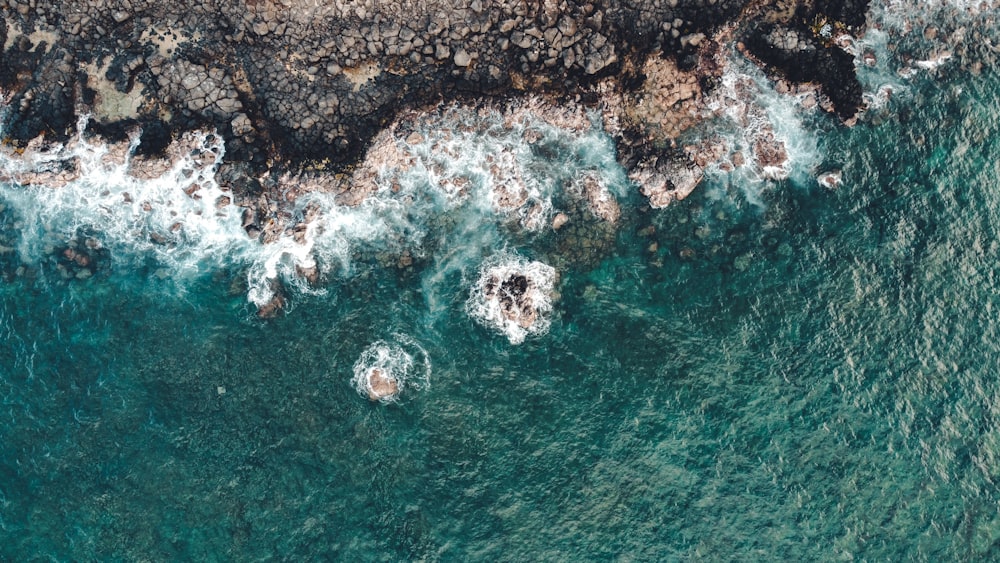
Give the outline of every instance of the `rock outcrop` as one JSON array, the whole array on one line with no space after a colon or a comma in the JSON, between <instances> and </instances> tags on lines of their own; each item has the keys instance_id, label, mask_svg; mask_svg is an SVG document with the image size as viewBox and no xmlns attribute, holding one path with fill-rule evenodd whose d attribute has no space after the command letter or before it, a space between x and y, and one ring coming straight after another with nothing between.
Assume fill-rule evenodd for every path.
<instances>
[{"instance_id":1,"label":"rock outcrop","mask_svg":"<svg viewBox=\"0 0 1000 563\"><path fill-rule=\"evenodd\" d=\"M554 268L537 261L529 262L518 257L502 255L483 265L479 278L472 286L466 307L470 316L483 325L499 331L513 344L522 344L526 336L544 333L548 330L556 282L558 277Z\"/></svg>"},{"instance_id":2,"label":"rock outcrop","mask_svg":"<svg viewBox=\"0 0 1000 563\"><path fill-rule=\"evenodd\" d=\"M397 381L390 375L384 374L382 370L378 368L372 368L368 373L368 396L370 400L374 401L386 399L396 395L399 389Z\"/></svg>"},{"instance_id":3,"label":"rock outcrop","mask_svg":"<svg viewBox=\"0 0 1000 563\"><path fill-rule=\"evenodd\" d=\"M838 114L847 119L860 107L860 93L848 55L827 39L830 34L862 25L867 1L636 0L581 2L551 0L395 1L218 0L159 2L151 0L2 0L0 88L12 110L4 131L8 142L25 143L43 134L48 139L67 138L81 111L91 113L90 131L119 140L138 125L142 130L140 152L152 155L165 149L177 132L198 127L214 128L225 138L228 162L249 164L253 177L276 162L291 170L324 161L339 169L356 161L374 136L402 109L429 105L444 99L508 96L527 91L597 103L599 90L632 93L648 89L647 76L694 69L720 28L743 40L749 54L790 80L821 83ZM645 96L624 96L666 134L679 134L687 124L683 116L650 108ZM694 74L660 96L682 110L698 98L704 86Z\"/></svg>"}]
</instances>

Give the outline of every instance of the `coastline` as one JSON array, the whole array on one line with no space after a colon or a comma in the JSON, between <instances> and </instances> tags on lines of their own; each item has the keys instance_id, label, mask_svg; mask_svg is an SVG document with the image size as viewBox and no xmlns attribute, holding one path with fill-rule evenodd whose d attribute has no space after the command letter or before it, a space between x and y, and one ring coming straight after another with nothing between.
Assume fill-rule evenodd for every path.
<instances>
[{"instance_id":1,"label":"coastline","mask_svg":"<svg viewBox=\"0 0 1000 563\"><path fill-rule=\"evenodd\" d=\"M49 134L0 146L0 435L5 479L0 484L0 560L124 560L691 560L1000 560L1000 380L1000 260L1000 0L882 0L872 3L862 37L832 36L853 59L866 107L848 127L820 89L762 70L742 29L762 18L746 13L698 42L695 66L658 53L631 67L643 80L624 85L617 71L594 78L591 97L559 99L552 90L465 96L399 109L350 164L310 159L277 142L263 147L264 163L242 157L214 124L161 130L167 147L152 156L135 123L113 141L81 104L65 140ZM125 95L96 105L113 114L134 107Z\"/></svg>"},{"instance_id":2,"label":"coastline","mask_svg":"<svg viewBox=\"0 0 1000 563\"><path fill-rule=\"evenodd\" d=\"M530 146L543 136L534 124L580 135L592 131L611 137L618 162L651 208L662 208L691 194L709 171L745 168L755 178L781 180L790 174L790 150L755 99L761 92L754 80L731 68L738 57L758 65L784 90L850 124L864 104L852 57L843 48L864 29L867 2L693 1L643 4L473 3L468 6L394 3L371 10L361 3L316 7L268 2L203 4L163 8L127 2L69 2L31 7L7 3L0 83L9 110L1 155L7 164L4 180L22 185L65 186L88 174L120 173L143 182L176 173L188 198L210 197L220 215L238 215L248 239L265 244L280 242L262 269L266 280L249 293L261 317L273 317L287 305L280 264L291 259L293 284L317 285L322 273L313 253L319 207L305 201L314 194L333 198L335 205L357 207L386 186L399 191L397 176L420 162L445 192L464 193L473 177L441 173L435 154L449 155L446 138L435 139L420 157L421 127L452 133L446 114L464 115L473 136L495 126L484 115L498 116L502 133ZM496 213L518 217L523 230L560 229L570 215L551 212L550 196L540 198L518 176L517 166L498 154L488 173ZM601 178L587 174L569 181L567 193L586 219L569 225L567 241L584 241L595 258L612 239L619 205ZM702 124L722 116L743 130L738 146L713 136L690 135ZM161 246L184 234L182 222L171 221L149 238ZM153 202L137 202L124 190L123 199L139 213L155 213ZM67 274L89 276L93 269L78 272L74 261ZM85 248L67 250L89 263ZM405 251L392 261L413 260ZM218 17L195 18L207 9Z\"/></svg>"},{"instance_id":3,"label":"coastline","mask_svg":"<svg viewBox=\"0 0 1000 563\"><path fill-rule=\"evenodd\" d=\"M699 90L709 90L720 69L712 59L721 42L735 40L769 69L795 82L819 83L831 100L830 110L849 120L863 103L849 56L808 23L829 22L845 33L862 29L867 3L706 1L592 4L504 2L450 6L447 2L383 4L373 11L364 2L312 8L305 3L243 2L177 3L169 7L93 0L24 5L6 2L0 84L13 110L4 133L8 143L21 146L42 134L50 141L67 141L81 114L91 115L87 130L112 142L126 139L130 130L141 128L139 155L161 155L172 139L191 129L213 129L225 139L228 161L249 164L256 176L270 168L293 173L321 166L341 172L360 162L372 139L402 112L454 101L478 102L541 95L555 102L597 107L616 94L625 104L653 80L647 73L657 60L671 61L680 71L693 73ZM640 118L615 136L627 145L645 125ZM676 139L676 132L664 131L656 141ZM779 31L796 38L792 44Z\"/></svg>"}]
</instances>

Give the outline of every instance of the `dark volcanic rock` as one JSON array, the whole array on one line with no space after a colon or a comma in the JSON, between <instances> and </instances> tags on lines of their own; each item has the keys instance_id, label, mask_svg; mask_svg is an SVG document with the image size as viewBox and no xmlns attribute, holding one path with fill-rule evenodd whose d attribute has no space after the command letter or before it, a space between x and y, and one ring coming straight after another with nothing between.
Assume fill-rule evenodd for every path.
<instances>
[{"instance_id":1,"label":"dark volcanic rock","mask_svg":"<svg viewBox=\"0 0 1000 563\"><path fill-rule=\"evenodd\" d=\"M869 0L820 0L800 3L792 18L785 21L759 21L747 27L743 35L747 51L771 70L794 82L818 84L831 101L836 112L844 120L850 119L863 107L862 88L856 76L853 57L834 43L836 35L855 31L865 24Z\"/></svg>"},{"instance_id":2,"label":"dark volcanic rock","mask_svg":"<svg viewBox=\"0 0 1000 563\"><path fill-rule=\"evenodd\" d=\"M502 0L470 3L453 0L318 3L301 0L217 0L160 2L143 0L0 0L5 17L0 28L4 49L0 62L0 86L15 109L4 131L11 141L22 142L42 134L57 138L71 131L79 107L92 114L92 131L119 135L139 125L143 130L141 153L157 155L180 130L211 126L227 139L227 157L265 169L272 162L328 161L341 166L354 163L372 138L404 108L431 105L443 99L503 96L525 91L594 100L594 88L609 77L623 92L643 84L643 62L653 53L673 57L683 71L694 67L698 52L715 31L734 22L750 4L749 0L630 0L591 2ZM746 44L757 58L794 80L821 82L842 118L852 116L860 104L860 93L847 54L818 40L809 28L821 16L851 27L863 23L865 0L801 2L793 22L752 26ZM785 24L802 38L792 50L772 44L768 35Z\"/></svg>"}]
</instances>

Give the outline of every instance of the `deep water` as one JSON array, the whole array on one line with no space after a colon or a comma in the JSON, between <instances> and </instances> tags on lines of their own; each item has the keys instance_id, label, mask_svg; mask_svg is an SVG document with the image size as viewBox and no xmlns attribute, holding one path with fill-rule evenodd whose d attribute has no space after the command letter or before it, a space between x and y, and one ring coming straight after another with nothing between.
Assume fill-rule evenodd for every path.
<instances>
[{"instance_id":1,"label":"deep water","mask_svg":"<svg viewBox=\"0 0 1000 563\"><path fill-rule=\"evenodd\" d=\"M1000 263L1000 73L987 66L978 77L948 65L910 78L885 107L849 130L816 113L806 122L822 156L814 171L842 169L844 183L833 191L796 175L747 196L738 178L715 178L685 201L663 210L649 210L635 193L626 199L613 247L598 260L562 263L550 330L516 345L470 318L465 306L481 257L500 247L534 259L552 257L552 232L521 239L496 230L468 258L457 250L469 240L443 226L427 227L425 255L407 270L384 265L361 249L348 274L328 277L324 292L296 292L286 313L270 321L257 320L246 296L246 264L209 261L181 287L154 265L107 257L91 279L64 281L49 261L0 282L0 559L8 560L554 560L960 560L1000 558ZM367 401L351 384L353 366L369 344L401 335L420 344L431 364L430 380L390 405ZM23 258L17 246L26 230L16 204L7 200L0 221L2 267L13 271Z\"/></svg>"}]
</instances>

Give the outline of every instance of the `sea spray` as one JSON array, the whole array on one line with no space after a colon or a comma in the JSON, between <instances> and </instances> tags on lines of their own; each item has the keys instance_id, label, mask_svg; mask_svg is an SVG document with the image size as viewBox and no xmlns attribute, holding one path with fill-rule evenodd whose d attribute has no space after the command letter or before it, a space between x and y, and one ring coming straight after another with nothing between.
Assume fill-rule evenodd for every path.
<instances>
[{"instance_id":1,"label":"sea spray","mask_svg":"<svg viewBox=\"0 0 1000 563\"><path fill-rule=\"evenodd\" d=\"M0 195L24 226L20 233L18 249L23 260L35 262L55 249L70 243L82 230L101 242L125 273L151 262L182 291L187 280L219 268L244 265L247 270L249 300L260 307L273 298L276 281L304 292L311 289L301 274L302 270L341 271L348 270L352 245L373 240L391 228L398 205L376 197L355 208L338 205L328 194L310 194L297 201L290 213L301 221L299 231L282 232L266 245L248 237L241 224L241 210L233 202L232 194L221 187L214 177L226 149L219 136L209 132L189 132L171 145L162 161L134 157L138 142L138 131L127 146L89 141L81 132L86 129L86 117L78 125L78 134L71 142L24 155L4 154L2 166L11 181L0 185ZM58 171L67 182L58 186L45 185Z\"/></svg>"},{"instance_id":2,"label":"sea spray","mask_svg":"<svg viewBox=\"0 0 1000 563\"><path fill-rule=\"evenodd\" d=\"M203 260L230 256L246 247L246 235L240 236L239 212L231 203L231 195L220 188L213 177L224 153L224 146L219 136L203 132L189 132L175 142L173 158L160 170L132 170L133 154L138 144L138 134L134 135L128 145L91 143L80 133L66 145L56 145L43 152L31 152L24 158L14 158L5 151L0 164L11 181L0 184L0 195L18 216L23 227L19 240L19 252L24 261L38 261L55 239L69 240L81 230L91 231L121 260L128 256L150 258L170 267L174 276L181 278L201 270ZM50 179L52 170L69 170L65 185L53 187L38 181ZM85 129L86 121L84 117L78 125L79 132Z\"/></svg>"},{"instance_id":3,"label":"sea spray","mask_svg":"<svg viewBox=\"0 0 1000 563\"><path fill-rule=\"evenodd\" d=\"M258 269L253 299L257 304L273 296L273 279L279 278L305 291L311 287L291 275L297 269L313 267L310 256L315 256L321 272L349 275L349 257L361 248L433 257L433 265L424 275L424 291L433 311L446 297L436 294L443 279L454 274L461 275L492 249L506 244L511 238L544 236L552 231L553 217L572 206L588 208L591 222L616 222L620 213L618 199L628 198L630 186L622 166L616 161L613 141L601 128L597 117L579 108L571 110L551 106L532 98L520 104L502 109L453 105L422 113L410 111L374 143L361 167L369 170L373 186L369 195L355 206L338 206L334 197L316 192L296 204L317 206L316 228L306 229L299 246L291 246Z\"/></svg>"},{"instance_id":4,"label":"sea spray","mask_svg":"<svg viewBox=\"0 0 1000 563\"><path fill-rule=\"evenodd\" d=\"M808 123L809 116L817 111L816 92L808 89L801 92L780 92L761 70L732 52L728 57L719 84L705 100L709 114L716 117L697 127L692 133L700 137L718 136L726 149L724 159L718 159L706 168L709 190L722 197L718 191L727 185L738 189L749 202L759 206L763 205L762 193L774 181L788 178L801 185L814 175L820 156L816 132Z\"/></svg>"},{"instance_id":5,"label":"sea spray","mask_svg":"<svg viewBox=\"0 0 1000 563\"><path fill-rule=\"evenodd\" d=\"M649 111L656 117L664 118L671 131L682 130L674 136L662 140L674 148L644 158L631 171L630 176L654 208L661 208L686 198L700 186L712 199L721 200L738 195L758 208L765 207L763 193L777 181L791 179L795 184L811 183L820 157L815 124L823 98L815 87L799 87L783 81L774 82L733 47L729 46L712 60L719 70L712 80L713 86L704 90L691 86L695 93L677 92ZM684 95L685 112L677 116L674 106L660 107ZM669 76L682 80L691 80L674 69ZM654 139L658 130L649 133Z\"/></svg>"},{"instance_id":6,"label":"sea spray","mask_svg":"<svg viewBox=\"0 0 1000 563\"><path fill-rule=\"evenodd\" d=\"M367 198L357 206L346 206L337 203L333 195L322 193L307 194L295 202L293 218L300 221L294 233L284 233L271 242L252 245L253 252L247 256L248 268L249 299L260 308L275 298L277 290L274 281L279 279L283 287L304 293L324 293L318 278L322 276L350 277L353 273L354 255L387 251L401 253L404 249L419 247L424 234L422 227L409 219L404 202L380 191Z\"/></svg>"},{"instance_id":7,"label":"sea spray","mask_svg":"<svg viewBox=\"0 0 1000 563\"><path fill-rule=\"evenodd\" d=\"M380 191L408 201L408 213L426 227L423 253L431 258L422 278L422 291L432 317L447 312L453 296L445 290L451 280L466 279L490 253L509 244L535 246L554 237L555 225L562 227L570 214L574 217L574 231L583 234L586 226L615 224L621 212L619 201L629 201L632 185L615 157L614 144L596 117L580 108L556 108L532 98L505 108L452 105L428 112L404 115L400 120L400 132L385 141L398 143L397 151L379 150L379 154L399 154L401 162L385 164L377 180ZM570 248L564 255L590 254L597 245L587 248Z\"/></svg>"},{"instance_id":8,"label":"sea spray","mask_svg":"<svg viewBox=\"0 0 1000 563\"><path fill-rule=\"evenodd\" d=\"M896 65L889 47L894 37L882 29L873 26L868 28L862 36L854 41L851 51L854 56L858 79L863 88L863 119L882 114L887 110L888 103L892 97L905 94L909 88L906 79L907 73L900 73Z\"/></svg>"},{"instance_id":9,"label":"sea spray","mask_svg":"<svg viewBox=\"0 0 1000 563\"><path fill-rule=\"evenodd\" d=\"M352 260L359 255L384 252L422 256L434 251L437 266L459 274L513 235L549 232L552 218L574 202L593 203L591 221L615 221L619 213L617 199L628 195L628 181L614 157L613 142L585 112L560 114L558 109L537 107L538 101L505 113L458 106L417 116L419 135L388 139L413 160L405 167L378 162L374 188L361 200L346 206L333 194L313 190L281 204L280 217L263 216L266 244L248 236L232 194L214 179L226 151L220 137L210 132L188 132L168 148L164 160L135 157L140 131L134 131L129 143L103 143L85 137L86 118L81 119L75 137L66 144L31 148L22 155L9 150L3 153L4 182L0 194L26 228L19 233L18 250L23 260L35 262L85 233L99 241L121 273L150 268L182 292L189 280L219 268L246 268L248 299L259 308L266 307L281 293L322 292L323 277L352 275Z\"/></svg>"},{"instance_id":10,"label":"sea spray","mask_svg":"<svg viewBox=\"0 0 1000 563\"><path fill-rule=\"evenodd\" d=\"M1000 27L995 19L1000 12L1000 3L995 0L932 0L926 1L904 0L881 0L873 3L868 18L868 28L859 46L871 55L867 66L875 68L887 81L887 74L894 73L903 80L924 75L934 76L956 69L978 76L985 68L996 67L1000 53ZM858 65L860 78L864 79L866 73L862 65Z\"/></svg>"},{"instance_id":11,"label":"sea spray","mask_svg":"<svg viewBox=\"0 0 1000 563\"><path fill-rule=\"evenodd\" d=\"M620 201L629 201L634 187L615 158L614 144L596 116L578 107L554 108L534 99L507 108L452 106L404 116L399 133L382 139L394 149L373 156L374 182L366 196L348 206L326 191L307 192L281 204L284 223L264 227L270 235L265 245L247 236L232 196L213 178L225 153L219 136L206 132L192 133L170 151L173 166L159 172L146 160L132 157L139 141L136 133L126 149L88 141L80 133L73 143L42 153L34 160L8 158L7 169L34 168L34 172L76 168L78 173L60 188L9 184L2 193L27 224L47 224L49 233L70 241L82 229L93 232L125 271L151 261L162 275L183 289L185 280L217 268L245 268L248 300L263 310L285 293L323 293L325 278L353 276L352 262L362 256L393 254L431 258L430 266L421 276L424 293L432 312L448 310L441 305L452 300L440 289L450 277L466 278L493 249L511 244L535 246L541 240L564 256L584 255L604 245L588 245L587 223L614 225L621 214ZM805 133L798 99L778 94L756 69L733 64L724 76L713 112L723 117L704 129L704 133L722 137L729 151L758 155L762 139L771 139L787 153L787 162L744 167L728 180L757 202L767 178L781 178L808 168L815 156L815 137ZM22 237L21 254L40 256L49 245L28 234ZM570 232L553 233L571 217ZM715 163L708 173L723 175L725 168ZM548 239L566 238L566 244L548 243ZM397 160L382 163L387 154ZM573 212L585 208L587 216Z\"/></svg>"},{"instance_id":12,"label":"sea spray","mask_svg":"<svg viewBox=\"0 0 1000 563\"><path fill-rule=\"evenodd\" d=\"M437 190L446 197L451 206L466 205L485 214L491 212L502 218L512 219L522 228L532 231L540 231L549 224L554 213L558 211L557 199L567 196L566 188L585 174L597 176L608 197L628 197L628 183L622 168L614 159L614 143L600 127L595 117L581 110L575 113L544 106L537 99L504 111L488 108L479 110L457 105L420 115L413 120L414 133L404 138L405 151L413 157L412 166L382 181L395 182L404 190Z\"/></svg>"}]
</instances>

